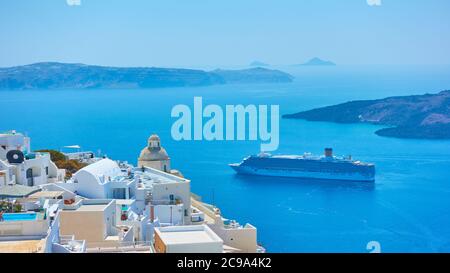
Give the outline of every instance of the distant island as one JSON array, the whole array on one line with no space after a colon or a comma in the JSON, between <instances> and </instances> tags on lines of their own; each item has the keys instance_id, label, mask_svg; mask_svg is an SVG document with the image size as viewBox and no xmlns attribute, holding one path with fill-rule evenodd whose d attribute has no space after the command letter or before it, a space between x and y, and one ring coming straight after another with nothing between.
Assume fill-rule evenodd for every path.
<instances>
[{"instance_id":1,"label":"distant island","mask_svg":"<svg viewBox=\"0 0 450 273\"><path fill-rule=\"evenodd\" d=\"M335 66L336 64L330 61L323 60L319 58L315 57L305 63L298 65L301 66Z\"/></svg>"},{"instance_id":2,"label":"distant island","mask_svg":"<svg viewBox=\"0 0 450 273\"><path fill-rule=\"evenodd\" d=\"M265 67L270 66L269 64L262 62L258 61L254 61L250 63L249 66L256 67Z\"/></svg>"},{"instance_id":3,"label":"distant island","mask_svg":"<svg viewBox=\"0 0 450 273\"><path fill-rule=\"evenodd\" d=\"M274 83L291 82L294 77L286 73L276 70L272 70L264 68L259 67L255 68L240 70L224 70L218 69L210 72L217 75L227 83Z\"/></svg>"},{"instance_id":4,"label":"distant island","mask_svg":"<svg viewBox=\"0 0 450 273\"><path fill-rule=\"evenodd\" d=\"M153 67L113 67L79 64L73 64L53 62L44 62L27 65L4 68L0 68L0 89L76 89L115 88L149 88L172 87L195 86L205 86L232 83L244 83L291 82L294 77L290 75L281 71L262 68L256 68L240 70L220 70L208 71L189 69L161 68Z\"/></svg>"},{"instance_id":5,"label":"distant island","mask_svg":"<svg viewBox=\"0 0 450 273\"><path fill-rule=\"evenodd\" d=\"M440 139L450 139L450 91L449 90L434 94L390 97L376 100L368 100L352 101L341 104L306 111L293 114L283 115L283 118L298 119L302 119L310 121L324 121L340 123L370 123L390 126L374 132L378 135L390 137L405 138Z\"/></svg>"}]
</instances>

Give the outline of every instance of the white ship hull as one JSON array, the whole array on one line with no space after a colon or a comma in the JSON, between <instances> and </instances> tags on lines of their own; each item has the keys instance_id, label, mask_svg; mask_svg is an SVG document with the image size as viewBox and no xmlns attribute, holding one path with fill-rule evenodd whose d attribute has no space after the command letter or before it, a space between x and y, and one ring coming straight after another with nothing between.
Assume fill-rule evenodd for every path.
<instances>
[{"instance_id":1,"label":"white ship hull","mask_svg":"<svg viewBox=\"0 0 450 273\"><path fill-rule=\"evenodd\" d=\"M266 176L281 177L304 178L318 179L331 180L359 181L366 182L374 182L374 177L369 177L362 175L359 173L340 173L318 172L309 172L292 170L278 169L270 169L256 168L245 166L241 166L238 164L229 164L237 173L243 174L254 175Z\"/></svg>"}]
</instances>

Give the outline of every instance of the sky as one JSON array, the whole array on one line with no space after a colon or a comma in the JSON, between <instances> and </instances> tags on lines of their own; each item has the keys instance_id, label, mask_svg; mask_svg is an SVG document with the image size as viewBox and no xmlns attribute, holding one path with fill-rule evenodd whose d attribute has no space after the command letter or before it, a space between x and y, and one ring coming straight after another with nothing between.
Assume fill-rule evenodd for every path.
<instances>
[{"instance_id":1,"label":"sky","mask_svg":"<svg viewBox=\"0 0 450 273\"><path fill-rule=\"evenodd\" d=\"M284 65L302 63L315 56L341 64L394 64L409 65L450 64L450 1L445 0L218 0L0 0L0 67L6 67L44 61L52 61L120 66L147 66L180 67L245 65L256 60L276 65Z\"/></svg>"}]
</instances>

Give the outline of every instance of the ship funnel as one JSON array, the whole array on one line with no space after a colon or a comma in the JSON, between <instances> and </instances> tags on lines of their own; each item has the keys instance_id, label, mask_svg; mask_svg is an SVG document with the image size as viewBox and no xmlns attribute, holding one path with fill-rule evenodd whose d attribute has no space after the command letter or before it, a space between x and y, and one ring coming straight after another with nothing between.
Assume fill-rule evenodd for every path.
<instances>
[{"instance_id":1,"label":"ship funnel","mask_svg":"<svg viewBox=\"0 0 450 273\"><path fill-rule=\"evenodd\" d=\"M333 156L333 152L332 148L325 148L325 153L324 151L325 157L331 157Z\"/></svg>"}]
</instances>

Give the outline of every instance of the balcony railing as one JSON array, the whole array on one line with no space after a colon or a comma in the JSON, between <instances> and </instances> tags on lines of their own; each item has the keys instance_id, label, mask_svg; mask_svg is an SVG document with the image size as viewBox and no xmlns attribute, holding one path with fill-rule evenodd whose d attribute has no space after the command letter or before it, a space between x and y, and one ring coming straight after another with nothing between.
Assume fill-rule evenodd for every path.
<instances>
[{"instance_id":1,"label":"balcony railing","mask_svg":"<svg viewBox=\"0 0 450 273\"><path fill-rule=\"evenodd\" d=\"M59 243L56 244L62 247L68 251L72 253L82 253L86 252L86 244L85 240L75 240L75 237L72 235L62 235L61 234Z\"/></svg>"},{"instance_id":2,"label":"balcony railing","mask_svg":"<svg viewBox=\"0 0 450 273\"><path fill-rule=\"evenodd\" d=\"M178 198L171 200L167 199L157 200L150 199L150 203L153 205L177 205L182 204L182 203L181 199L176 199Z\"/></svg>"},{"instance_id":3,"label":"balcony railing","mask_svg":"<svg viewBox=\"0 0 450 273\"><path fill-rule=\"evenodd\" d=\"M192 212L191 215L191 221L195 223L198 222L203 222L205 218L205 214L202 212Z\"/></svg>"},{"instance_id":4,"label":"balcony railing","mask_svg":"<svg viewBox=\"0 0 450 273\"><path fill-rule=\"evenodd\" d=\"M99 247L87 248L87 252L90 253L111 253L138 252L142 252L155 253L155 250L152 241L129 241L125 242L120 242L119 245L115 246Z\"/></svg>"}]
</instances>

